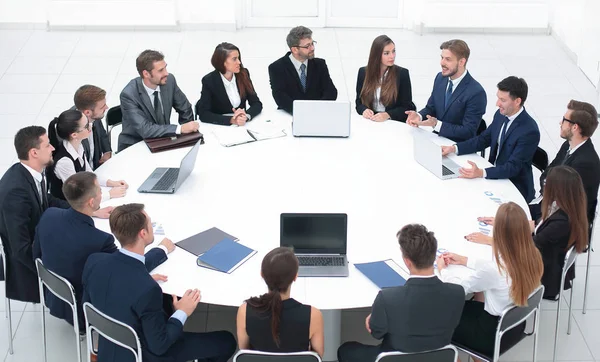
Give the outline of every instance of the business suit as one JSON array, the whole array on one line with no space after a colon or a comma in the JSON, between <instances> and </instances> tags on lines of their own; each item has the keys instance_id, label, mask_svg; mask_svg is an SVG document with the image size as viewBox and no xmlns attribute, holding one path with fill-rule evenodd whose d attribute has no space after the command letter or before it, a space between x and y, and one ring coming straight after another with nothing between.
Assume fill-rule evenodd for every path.
<instances>
[{"instance_id":1,"label":"business suit","mask_svg":"<svg viewBox=\"0 0 600 362\"><path fill-rule=\"evenodd\" d=\"M162 307L162 292L160 287L148 273L142 262L120 251L112 254L100 253L91 255L85 265L83 273L84 293L84 302L89 301L102 312L132 327L138 335L142 348L143 360L148 362L185 361L200 359L217 362L224 362L233 355L236 348L235 338L228 332L193 333L183 332L183 325L179 319L167 316ZM133 355L128 351L100 337L97 361L102 362L114 361L125 362L134 360Z\"/></svg>"},{"instance_id":2,"label":"business suit","mask_svg":"<svg viewBox=\"0 0 600 362\"><path fill-rule=\"evenodd\" d=\"M118 148L119 152L128 147L144 139L170 136L174 136L178 127L170 123L171 112L173 107L179 114L179 123L182 124L193 121L193 113L192 106L178 86L173 75L169 74L165 85L160 87L160 98L164 115L164 123L160 124L155 113L153 105L140 77L131 80L123 90L120 95L120 99L122 114L122 131L119 136Z\"/></svg>"},{"instance_id":3,"label":"business suit","mask_svg":"<svg viewBox=\"0 0 600 362\"><path fill-rule=\"evenodd\" d=\"M535 191L533 183L532 160L540 140L539 129L534 119L524 109L514 120L508 129L502 141L500 152L498 155L498 140L504 121L506 117L496 111L492 124L480 135L469 140L457 144L459 154L468 154L477 152L491 146L489 162L496 166L485 169L487 179L510 179L528 203L534 198Z\"/></svg>"},{"instance_id":4,"label":"business suit","mask_svg":"<svg viewBox=\"0 0 600 362\"><path fill-rule=\"evenodd\" d=\"M46 193L46 200L42 202L39 195L36 182L29 171L20 163L16 163L8 169L0 180L0 236L6 256L6 274L7 289L6 294L8 298L28 302L40 302L37 273L32 252L35 233L35 229L43 212L49 207L69 208L69 204L65 201L56 198Z\"/></svg>"},{"instance_id":5,"label":"business suit","mask_svg":"<svg viewBox=\"0 0 600 362\"><path fill-rule=\"evenodd\" d=\"M565 141L562 145L555 158L549 165L540 177L541 192L543 195L543 189L548 173L552 167L562 165L569 166L575 169L580 175L587 198L587 213L589 222L593 223L597 201L598 190L600 182L600 159L595 149L591 139L588 139L565 160L565 157L569 148L569 142ZM541 217L541 210L538 206L535 216L532 211L532 216Z\"/></svg>"},{"instance_id":6,"label":"business suit","mask_svg":"<svg viewBox=\"0 0 600 362\"><path fill-rule=\"evenodd\" d=\"M228 96L219 71L215 70L202 78L202 87L201 96L196 105L196 113L202 122L224 125L230 125L231 116L225 116L222 114L229 114L233 113L233 106ZM262 110L262 104L255 91L252 93L247 93L236 108L240 108L245 109L250 117L255 118ZM246 110L246 101L248 101L249 109ZM240 84L238 83L238 91Z\"/></svg>"},{"instance_id":7,"label":"business suit","mask_svg":"<svg viewBox=\"0 0 600 362\"><path fill-rule=\"evenodd\" d=\"M343 362L355 361L360 362L373 362L379 353L389 351L416 352L425 351L440 348L450 343L455 328L459 323L465 299L464 289L459 285L443 282L435 276L426 278L413 277L408 279L405 285L400 287L387 288L380 291L373 304L370 321L371 335L377 339L383 339L382 344L378 346L368 346L355 342L349 342L342 345L338 350L338 361Z\"/></svg>"},{"instance_id":8,"label":"business suit","mask_svg":"<svg viewBox=\"0 0 600 362\"><path fill-rule=\"evenodd\" d=\"M439 131L439 135L450 139L456 142L464 141L470 139L475 136L480 123L486 110L487 100L486 94L482 86L468 72L453 91L447 108L445 106L445 96L448 85L449 78L442 76L441 71L435 78L432 92L425 108L419 111L424 120L429 115L436 118L443 123Z\"/></svg>"},{"instance_id":9,"label":"business suit","mask_svg":"<svg viewBox=\"0 0 600 362\"><path fill-rule=\"evenodd\" d=\"M67 279L73 285L78 306L79 329L85 331L85 323L82 306L83 287L82 274L86 260L92 253L113 253L118 251L113 236L96 228L92 218L71 208L67 209L49 208L42 216L37 226L33 248L33 259L41 258L46 268ZM51 315L73 324L72 311L68 305L51 293L45 293L45 300ZM150 271L167 260L167 256L161 248L153 248L146 255L146 269Z\"/></svg>"},{"instance_id":10,"label":"business suit","mask_svg":"<svg viewBox=\"0 0 600 362\"><path fill-rule=\"evenodd\" d=\"M560 290L560 285L564 263L564 259L567 251L567 247L571 231L568 215L563 210L559 209L544 221L539 226L536 230L533 239L542 256L544 267L544 272L542 278L542 284L545 286L544 297L554 299L558 294ZM576 275L573 267L567 273L565 281L565 289L569 289L571 282Z\"/></svg>"},{"instance_id":11,"label":"business suit","mask_svg":"<svg viewBox=\"0 0 600 362\"><path fill-rule=\"evenodd\" d=\"M396 76L396 87L398 91L396 99L394 103L385 106L385 111L390 115L390 119L405 122L408 116L404 113L409 110L415 110L416 107L412 101L412 90L409 72L407 69L394 65ZM356 111L361 115L368 108L375 112L373 105L366 105L361 102L361 94L366 75L366 67L361 67L358 72L356 90Z\"/></svg>"},{"instance_id":12,"label":"business suit","mask_svg":"<svg viewBox=\"0 0 600 362\"><path fill-rule=\"evenodd\" d=\"M92 135L93 139L94 149L93 155L91 155L91 149L89 141L87 138L82 140L82 144L85 150L86 156L90 162L91 165L94 170L100 166L100 159L104 153L112 152L111 143L103 123L102 119L95 119L92 124ZM70 110L75 110L77 109L74 105Z\"/></svg>"},{"instance_id":13,"label":"business suit","mask_svg":"<svg viewBox=\"0 0 600 362\"><path fill-rule=\"evenodd\" d=\"M270 81L273 97L279 108L291 114L293 113L293 100L336 100L338 92L331 79L325 59L317 58L309 59L306 71L306 91L303 90L298 72L290 59L289 59L291 52L287 52L283 57L270 64L268 68Z\"/></svg>"}]
</instances>

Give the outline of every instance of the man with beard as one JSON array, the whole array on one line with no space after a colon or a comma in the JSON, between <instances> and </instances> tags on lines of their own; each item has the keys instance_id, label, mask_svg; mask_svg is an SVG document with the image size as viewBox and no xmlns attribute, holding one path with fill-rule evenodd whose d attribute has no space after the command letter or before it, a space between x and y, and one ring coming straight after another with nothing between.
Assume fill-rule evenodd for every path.
<instances>
[{"instance_id":1,"label":"man with beard","mask_svg":"<svg viewBox=\"0 0 600 362\"><path fill-rule=\"evenodd\" d=\"M316 42L312 38L312 30L303 26L299 26L290 30L285 41L290 49L283 57L270 64L268 68L272 93L278 108L293 114L293 100L337 100L337 90L332 81L325 60L315 57L315 48Z\"/></svg>"},{"instance_id":2,"label":"man with beard","mask_svg":"<svg viewBox=\"0 0 600 362\"><path fill-rule=\"evenodd\" d=\"M528 86L524 79L513 76L509 76L498 83L497 100L496 105L498 109L494 115L492 124L482 134L451 146L442 146L442 155L446 157L449 153L464 154L470 154L491 147L489 162L494 166L480 170L474 162L469 160L470 168L460 168L460 178L510 179L528 203L534 198L535 192L533 182L532 161L540 139L540 133L536 122L527 112L524 107L528 92Z\"/></svg>"},{"instance_id":3,"label":"man with beard","mask_svg":"<svg viewBox=\"0 0 600 362\"><path fill-rule=\"evenodd\" d=\"M74 102L75 106L71 108L81 111L92 123L92 133L85 139L82 142L88 161L94 170L111 158L112 154L111 144L103 124L102 120L108 107L106 101L106 91L94 85L82 85L76 92L74 96Z\"/></svg>"},{"instance_id":4,"label":"man with beard","mask_svg":"<svg viewBox=\"0 0 600 362\"><path fill-rule=\"evenodd\" d=\"M436 75L432 92L426 106L419 112L407 111L407 123L412 126L427 126L432 127L433 132L457 142L464 141L474 137L486 111L487 99L485 91L466 69L466 64L470 55L470 49L464 40L454 39L441 44L441 65L442 71Z\"/></svg>"},{"instance_id":5,"label":"man with beard","mask_svg":"<svg viewBox=\"0 0 600 362\"><path fill-rule=\"evenodd\" d=\"M600 160L590 137L593 135L598 125L598 115L594 106L589 103L571 100L567 106L567 111L560 122L560 136L565 140L555 158L542 174L540 178L541 193L542 195L546 178L550 169L555 166L564 165L574 168L581 177L587 198L587 205L588 219L591 225L594 219L600 180ZM531 216L536 220L541 217L541 197L530 205Z\"/></svg>"},{"instance_id":6,"label":"man with beard","mask_svg":"<svg viewBox=\"0 0 600 362\"><path fill-rule=\"evenodd\" d=\"M121 108L123 117L122 122L123 128L119 137L118 152L144 139L173 136L177 134L184 134L198 131L199 124L193 120L192 106L177 84L174 76L167 71L167 64L162 53L152 50L145 50L136 58L136 66L140 77L131 80L121 93L120 98ZM170 115L173 107L179 115L179 125L170 124Z\"/></svg>"},{"instance_id":7,"label":"man with beard","mask_svg":"<svg viewBox=\"0 0 600 362\"><path fill-rule=\"evenodd\" d=\"M69 208L67 202L54 197L47 192L47 185L44 173L45 167L52 163L52 153L54 149L50 143L45 128L37 126L30 126L19 130L15 136L14 143L19 161L9 168L0 180L0 235L6 259L6 297L15 300L38 303L40 302L37 273L32 252L35 230L42 214L48 207Z\"/></svg>"}]
</instances>

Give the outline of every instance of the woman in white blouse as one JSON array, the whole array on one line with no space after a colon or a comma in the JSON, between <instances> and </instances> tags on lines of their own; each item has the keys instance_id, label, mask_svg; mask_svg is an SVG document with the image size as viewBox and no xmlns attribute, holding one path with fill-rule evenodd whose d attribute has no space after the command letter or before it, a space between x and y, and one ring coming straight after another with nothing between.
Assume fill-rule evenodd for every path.
<instances>
[{"instance_id":1,"label":"woman in white blouse","mask_svg":"<svg viewBox=\"0 0 600 362\"><path fill-rule=\"evenodd\" d=\"M61 113L60 116L51 121L48 128L50 142L55 149L53 153L54 165L49 167L46 173L50 184L50 191L53 196L65 199L62 190L63 182L72 175L81 171L85 171L94 172L88 161L89 158L84 154L85 150L82 144L82 140L87 139L92 131L92 124L87 117L81 112L77 110L68 110ZM102 195L102 202L110 199L124 196L128 187L125 181L115 181L99 178L98 180L101 186L112 187L109 191L103 190Z\"/></svg>"},{"instance_id":2,"label":"woman in white blouse","mask_svg":"<svg viewBox=\"0 0 600 362\"><path fill-rule=\"evenodd\" d=\"M237 125L242 126L256 116L262 111L262 104L259 99L254 88L247 69L243 66L239 48L232 44L224 42L216 47L210 62L216 69L202 78L202 88L200 100L196 103L196 113L202 122L224 125ZM245 109L247 100L249 108Z\"/></svg>"},{"instance_id":3,"label":"woman in white blouse","mask_svg":"<svg viewBox=\"0 0 600 362\"><path fill-rule=\"evenodd\" d=\"M493 229L492 258L488 259L470 258L452 253L446 253L438 258L437 263L442 281L460 284L464 288L466 294L475 293L473 300L465 302L460 322L453 335L452 342L462 345L488 356L493 355L496 331L500 315L505 308L511 305L525 306L529 296L540 284L543 272L543 264L541 256L532 239L530 226L523 208L512 202L501 205L496 214ZM448 264L462 265L474 270L468 277L459 278L446 268ZM509 344L523 333L525 327L524 323L505 334L502 340L502 344Z\"/></svg>"}]
</instances>

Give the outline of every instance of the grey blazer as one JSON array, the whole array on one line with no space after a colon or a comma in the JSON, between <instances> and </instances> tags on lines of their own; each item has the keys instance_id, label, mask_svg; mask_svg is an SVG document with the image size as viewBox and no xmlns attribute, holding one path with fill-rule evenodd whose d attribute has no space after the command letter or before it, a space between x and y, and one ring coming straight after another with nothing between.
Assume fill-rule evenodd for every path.
<instances>
[{"instance_id":1,"label":"grey blazer","mask_svg":"<svg viewBox=\"0 0 600 362\"><path fill-rule=\"evenodd\" d=\"M166 124L158 124L153 106L140 77L131 80L123 90L120 95L120 101L122 113L122 131L119 136L118 149L119 152L132 145L144 139L171 136L175 135L177 126L169 123L172 107L176 110L179 115L179 124L183 124L194 120L192 106L184 94L179 88L173 75L169 74L167 80L166 85L160 87L160 95L165 114Z\"/></svg>"}]
</instances>

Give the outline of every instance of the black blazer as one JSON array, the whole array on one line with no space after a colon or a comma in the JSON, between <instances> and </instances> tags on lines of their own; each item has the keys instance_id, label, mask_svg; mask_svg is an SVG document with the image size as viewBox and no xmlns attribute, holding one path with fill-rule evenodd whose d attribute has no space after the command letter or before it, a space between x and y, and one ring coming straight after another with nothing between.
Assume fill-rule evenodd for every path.
<instances>
[{"instance_id":1,"label":"black blazer","mask_svg":"<svg viewBox=\"0 0 600 362\"><path fill-rule=\"evenodd\" d=\"M382 351L418 352L440 348L451 343L453 333L460 320L465 300L465 291L460 285L443 282L436 277L430 278L409 278L404 286L384 289L379 292L373 305L370 323L371 333L374 338L383 340L381 347Z\"/></svg>"},{"instance_id":2,"label":"black blazer","mask_svg":"<svg viewBox=\"0 0 600 362\"><path fill-rule=\"evenodd\" d=\"M67 209L49 208L42 216L37 226L33 248L33 258L41 258L46 268L65 278L73 285L77 302L79 326L80 330L85 330L85 323L82 302L83 291L82 274L86 260L92 253L115 253L117 249L113 236L96 228L92 218L71 208ZM69 305L50 293L45 293L45 300L51 315L73 324L72 311ZM146 255L146 269L150 271L168 259L165 253L161 248L153 248Z\"/></svg>"},{"instance_id":3,"label":"black blazer","mask_svg":"<svg viewBox=\"0 0 600 362\"><path fill-rule=\"evenodd\" d=\"M587 199L588 222L592 223L594 219L598 192L600 181L600 159L590 138L585 143L578 148L565 162L564 159L569 148L569 141L564 142L555 158L542 174L540 178L541 191L543 195L543 189L548 172L552 167L564 164L573 168L578 172L581 177Z\"/></svg>"},{"instance_id":4,"label":"black blazer","mask_svg":"<svg viewBox=\"0 0 600 362\"><path fill-rule=\"evenodd\" d=\"M396 85L398 92L396 102L385 107L385 111L389 114L391 119L403 122L406 122L407 116L405 113L408 110L416 110L416 106L412 101L412 91L410 77L408 70L394 64L396 71ZM361 115L368 108L372 110L373 105L363 105L361 99L361 94L366 74L366 67L361 67L358 72L356 88L356 111Z\"/></svg>"},{"instance_id":5,"label":"black blazer","mask_svg":"<svg viewBox=\"0 0 600 362\"><path fill-rule=\"evenodd\" d=\"M219 71L215 70L202 78L202 87L201 96L196 105L196 113L202 122L224 125L230 125L231 116L225 116L222 114L233 113L232 109L233 107L228 97ZM248 101L250 108L245 111L253 118L259 114L262 110L262 104L256 93L251 94L247 94L245 98L241 99L241 104L236 108L241 108L246 109L246 101Z\"/></svg>"},{"instance_id":6,"label":"black blazer","mask_svg":"<svg viewBox=\"0 0 600 362\"><path fill-rule=\"evenodd\" d=\"M535 243L541 253L544 265L544 272L542 278L542 283L545 287L544 297L552 297L558 296L562 274L562 270L567 249L568 242L571 231L567 214L562 210L559 209L540 225L533 237ZM575 276L573 268L568 271L564 285L568 286Z\"/></svg>"},{"instance_id":7,"label":"black blazer","mask_svg":"<svg viewBox=\"0 0 600 362\"><path fill-rule=\"evenodd\" d=\"M282 109L291 114L293 113L293 100L336 100L338 92L331 79L325 60L320 58L308 59L306 92L303 91L298 73L288 56L292 53L288 52L283 57L270 64L268 68L270 81L273 97L279 109Z\"/></svg>"},{"instance_id":8,"label":"black blazer","mask_svg":"<svg viewBox=\"0 0 600 362\"><path fill-rule=\"evenodd\" d=\"M34 179L28 170L20 163L16 163L8 169L0 180L0 236L6 256L6 294L8 298L22 301L40 303L37 273L32 252L36 227L45 208L41 202ZM65 201L56 198L47 193L48 207L68 208L69 204Z\"/></svg>"}]
</instances>

